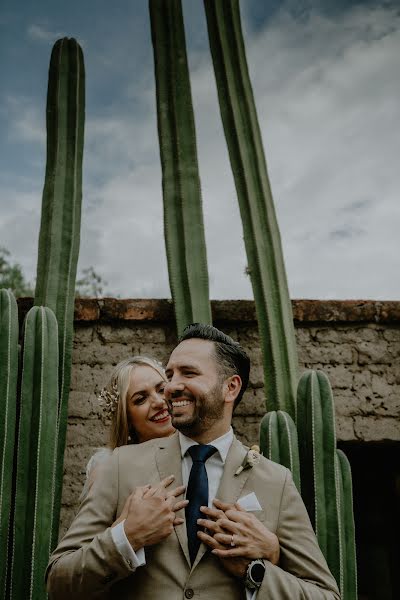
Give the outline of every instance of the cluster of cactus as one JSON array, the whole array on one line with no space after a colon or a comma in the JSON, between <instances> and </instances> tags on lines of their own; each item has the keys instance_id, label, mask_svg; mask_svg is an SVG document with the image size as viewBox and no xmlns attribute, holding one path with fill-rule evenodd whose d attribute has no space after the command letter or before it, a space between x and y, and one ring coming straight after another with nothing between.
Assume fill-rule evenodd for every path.
<instances>
[{"instance_id":1,"label":"cluster of cactus","mask_svg":"<svg viewBox=\"0 0 400 600\"><path fill-rule=\"evenodd\" d=\"M44 585L44 575L50 553L58 538L68 397L70 381L76 270L79 251L84 114L84 68L81 48L75 40L65 38L55 43L50 62L47 107L47 160L40 229L35 304L28 313L23 324L22 351L18 350L19 327L16 300L8 290L0 290L0 462L1 466L0 497L1 518L0 541L0 599L19 598L40 600L47 597Z\"/></svg>"},{"instance_id":2,"label":"cluster of cactus","mask_svg":"<svg viewBox=\"0 0 400 600\"><path fill-rule=\"evenodd\" d=\"M150 0L149 4L155 69L159 142L161 159L164 212L164 231L170 286L174 305L178 334L180 334L185 326L193 322L211 323L211 311L209 297L209 288L200 181L197 157L195 126L188 66L181 0L170 0L164 3L157 0Z\"/></svg>"},{"instance_id":3,"label":"cluster of cactus","mask_svg":"<svg viewBox=\"0 0 400 600\"><path fill-rule=\"evenodd\" d=\"M284 465L292 471L294 480L301 494L317 536L319 545L340 588L342 600L357 600L357 590L355 538L352 497L352 487L350 466L345 454L336 448L335 419L332 391L327 377L322 371L306 371L300 379L297 394L296 424L288 414L282 411L272 411L267 413L261 422L260 437L260 444L263 454L272 460Z\"/></svg>"}]
</instances>

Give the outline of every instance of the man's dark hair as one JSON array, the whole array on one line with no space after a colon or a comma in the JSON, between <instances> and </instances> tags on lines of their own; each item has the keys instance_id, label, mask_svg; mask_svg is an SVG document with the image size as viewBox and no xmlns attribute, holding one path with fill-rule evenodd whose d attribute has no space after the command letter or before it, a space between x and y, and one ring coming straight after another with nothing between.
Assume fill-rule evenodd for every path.
<instances>
[{"instance_id":1,"label":"man's dark hair","mask_svg":"<svg viewBox=\"0 0 400 600\"><path fill-rule=\"evenodd\" d=\"M240 376L242 383L241 389L235 401L234 409L239 404L247 387L249 379L250 363L249 357L240 344L224 333L216 328L210 325L198 323L194 323L187 326L183 331L179 339L179 343L185 340L192 339L202 339L210 341L214 343L215 353L220 372L223 377L228 377L236 374Z\"/></svg>"}]
</instances>

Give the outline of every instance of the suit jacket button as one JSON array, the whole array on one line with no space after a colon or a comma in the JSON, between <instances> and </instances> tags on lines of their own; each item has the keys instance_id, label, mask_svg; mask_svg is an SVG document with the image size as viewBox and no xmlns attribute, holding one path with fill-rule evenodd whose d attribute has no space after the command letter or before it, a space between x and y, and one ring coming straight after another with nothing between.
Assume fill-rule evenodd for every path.
<instances>
[{"instance_id":1,"label":"suit jacket button","mask_svg":"<svg viewBox=\"0 0 400 600\"><path fill-rule=\"evenodd\" d=\"M111 582L114 578L114 574L108 574L104 579L104 583L106 584Z\"/></svg>"},{"instance_id":2,"label":"suit jacket button","mask_svg":"<svg viewBox=\"0 0 400 600\"><path fill-rule=\"evenodd\" d=\"M185 590L185 597L190 600L191 599L194 597L194 593L193 589L189 588Z\"/></svg>"}]
</instances>

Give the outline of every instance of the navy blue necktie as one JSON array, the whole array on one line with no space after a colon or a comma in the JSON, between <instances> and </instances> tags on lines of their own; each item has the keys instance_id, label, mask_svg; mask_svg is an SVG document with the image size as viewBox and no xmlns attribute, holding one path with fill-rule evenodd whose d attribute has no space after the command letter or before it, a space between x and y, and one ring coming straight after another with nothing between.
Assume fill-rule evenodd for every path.
<instances>
[{"instance_id":1,"label":"navy blue necktie","mask_svg":"<svg viewBox=\"0 0 400 600\"><path fill-rule=\"evenodd\" d=\"M200 506L208 506L208 478L205 466L206 460L218 450L210 445L193 445L188 450L193 462L188 482L186 498L190 501L185 510L189 553L192 565L197 554L200 543L200 540L197 535L199 528L197 524L197 519L206 517L200 511Z\"/></svg>"}]
</instances>

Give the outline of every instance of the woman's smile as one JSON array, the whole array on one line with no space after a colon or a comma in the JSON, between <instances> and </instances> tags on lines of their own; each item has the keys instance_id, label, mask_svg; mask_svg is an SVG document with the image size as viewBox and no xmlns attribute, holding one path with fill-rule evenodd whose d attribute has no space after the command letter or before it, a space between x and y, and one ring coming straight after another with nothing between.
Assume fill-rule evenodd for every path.
<instances>
[{"instance_id":1,"label":"woman's smile","mask_svg":"<svg viewBox=\"0 0 400 600\"><path fill-rule=\"evenodd\" d=\"M158 412L150 418L151 421L159 423L163 423L167 421L171 418L169 413L167 409L165 408Z\"/></svg>"}]
</instances>

